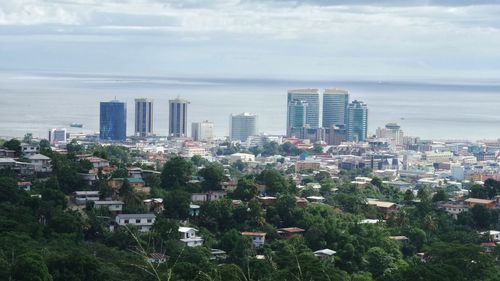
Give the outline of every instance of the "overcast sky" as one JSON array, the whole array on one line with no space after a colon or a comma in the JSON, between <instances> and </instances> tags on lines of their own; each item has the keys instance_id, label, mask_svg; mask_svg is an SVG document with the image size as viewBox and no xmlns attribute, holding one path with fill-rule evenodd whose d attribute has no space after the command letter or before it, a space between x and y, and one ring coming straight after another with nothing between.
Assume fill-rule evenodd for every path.
<instances>
[{"instance_id":1,"label":"overcast sky","mask_svg":"<svg viewBox=\"0 0 500 281\"><path fill-rule=\"evenodd\" d=\"M423 1L312 0L308 1L266 0L113 0L0 0L0 70L40 71L205 77L233 77L307 79L397 79L402 78L497 79L500 75L500 1L431 0Z\"/></svg>"}]
</instances>

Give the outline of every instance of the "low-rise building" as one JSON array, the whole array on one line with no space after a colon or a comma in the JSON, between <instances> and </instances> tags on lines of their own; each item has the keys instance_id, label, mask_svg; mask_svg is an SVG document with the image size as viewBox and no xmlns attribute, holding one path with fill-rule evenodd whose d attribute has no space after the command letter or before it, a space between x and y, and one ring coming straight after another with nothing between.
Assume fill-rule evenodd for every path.
<instances>
[{"instance_id":1,"label":"low-rise building","mask_svg":"<svg viewBox=\"0 0 500 281\"><path fill-rule=\"evenodd\" d=\"M34 166L35 172L46 173L52 172L52 168L51 163L50 165L51 160L50 158L44 155L40 154L33 154L29 156L28 157L28 158L30 162Z\"/></svg>"},{"instance_id":2,"label":"low-rise building","mask_svg":"<svg viewBox=\"0 0 500 281\"><path fill-rule=\"evenodd\" d=\"M178 231L180 234L180 241L184 242L188 247L194 247L201 246L203 243L203 238L196 235L198 231L197 229L189 227L179 227Z\"/></svg>"},{"instance_id":3,"label":"low-rise building","mask_svg":"<svg viewBox=\"0 0 500 281\"><path fill-rule=\"evenodd\" d=\"M244 236L249 237L256 248L260 248L264 246L265 242L266 233L260 232L242 232L241 234Z\"/></svg>"},{"instance_id":4,"label":"low-rise building","mask_svg":"<svg viewBox=\"0 0 500 281\"><path fill-rule=\"evenodd\" d=\"M75 204L80 205L84 205L88 202L92 202L99 201L99 191L76 191L73 193Z\"/></svg>"},{"instance_id":5,"label":"low-rise building","mask_svg":"<svg viewBox=\"0 0 500 281\"><path fill-rule=\"evenodd\" d=\"M116 216L115 221L118 226L127 226L131 225L137 227L138 231L143 232L149 232L151 229L154 223L156 218L156 214L120 214Z\"/></svg>"},{"instance_id":6,"label":"low-rise building","mask_svg":"<svg viewBox=\"0 0 500 281\"><path fill-rule=\"evenodd\" d=\"M94 201L94 208L97 209L106 208L111 212L121 212L123 208L124 202L122 201L109 201L103 200L105 201Z\"/></svg>"},{"instance_id":7,"label":"low-rise building","mask_svg":"<svg viewBox=\"0 0 500 281\"><path fill-rule=\"evenodd\" d=\"M336 255L336 251L329 249L322 249L314 252L314 255L317 257L321 258L325 258L333 256L335 253Z\"/></svg>"},{"instance_id":8,"label":"low-rise building","mask_svg":"<svg viewBox=\"0 0 500 281\"><path fill-rule=\"evenodd\" d=\"M376 199L368 199L367 202L368 205L371 205L377 207L377 209L383 213L384 214L384 218L387 219L390 215L392 213L397 210L397 204L392 202L380 201Z\"/></svg>"},{"instance_id":9,"label":"low-rise building","mask_svg":"<svg viewBox=\"0 0 500 281\"><path fill-rule=\"evenodd\" d=\"M287 228L279 228L277 232L281 239L288 239L301 234L305 232L305 230L297 227L289 227Z\"/></svg>"},{"instance_id":10,"label":"low-rise building","mask_svg":"<svg viewBox=\"0 0 500 281\"><path fill-rule=\"evenodd\" d=\"M471 208L475 206L476 205L482 205L489 209L494 209L496 206L496 201L494 200L483 199L475 198L469 198L464 201L469 208Z\"/></svg>"},{"instance_id":11,"label":"low-rise building","mask_svg":"<svg viewBox=\"0 0 500 281\"><path fill-rule=\"evenodd\" d=\"M454 219L458 219L457 218L460 213L468 211L468 206L464 204L458 204L446 203L439 206L442 209L447 213L453 217Z\"/></svg>"}]
</instances>

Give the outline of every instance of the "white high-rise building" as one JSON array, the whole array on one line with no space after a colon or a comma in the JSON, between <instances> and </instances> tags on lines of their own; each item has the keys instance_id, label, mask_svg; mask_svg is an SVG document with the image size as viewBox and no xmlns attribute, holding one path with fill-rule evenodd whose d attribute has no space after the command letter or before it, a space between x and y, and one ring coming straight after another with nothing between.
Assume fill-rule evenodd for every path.
<instances>
[{"instance_id":1,"label":"white high-rise building","mask_svg":"<svg viewBox=\"0 0 500 281\"><path fill-rule=\"evenodd\" d=\"M347 125L347 109L349 102L349 95L348 91L337 89L325 89L323 95L323 111L322 126L325 128L329 128L333 125Z\"/></svg>"},{"instance_id":2,"label":"white high-rise building","mask_svg":"<svg viewBox=\"0 0 500 281\"><path fill-rule=\"evenodd\" d=\"M67 132L65 128L57 129L55 128L50 130L49 131L48 139L51 144L59 143L68 141L67 140Z\"/></svg>"},{"instance_id":3,"label":"white high-rise building","mask_svg":"<svg viewBox=\"0 0 500 281\"><path fill-rule=\"evenodd\" d=\"M144 137L149 136L153 134L153 100L147 99L141 98L143 99L135 99L135 136Z\"/></svg>"},{"instance_id":4,"label":"white high-rise building","mask_svg":"<svg viewBox=\"0 0 500 281\"><path fill-rule=\"evenodd\" d=\"M231 140L235 140L246 141L248 137L257 134L257 115L249 113L244 113L236 115L230 115L230 136Z\"/></svg>"},{"instance_id":5,"label":"white high-rise building","mask_svg":"<svg viewBox=\"0 0 500 281\"><path fill-rule=\"evenodd\" d=\"M169 100L169 136L174 137L187 137L187 109L189 101L179 98L173 100Z\"/></svg>"},{"instance_id":6,"label":"white high-rise building","mask_svg":"<svg viewBox=\"0 0 500 281\"><path fill-rule=\"evenodd\" d=\"M191 137L196 141L209 141L213 140L213 130L214 126L213 122L210 122L206 120L202 122L193 122L192 125Z\"/></svg>"}]
</instances>

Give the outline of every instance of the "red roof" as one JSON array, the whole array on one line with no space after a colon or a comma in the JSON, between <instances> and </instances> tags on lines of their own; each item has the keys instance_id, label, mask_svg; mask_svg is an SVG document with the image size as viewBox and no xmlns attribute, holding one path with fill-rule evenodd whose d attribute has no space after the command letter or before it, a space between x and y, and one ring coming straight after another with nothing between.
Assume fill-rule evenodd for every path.
<instances>
[{"instance_id":1,"label":"red roof","mask_svg":"<svg viewBox=\"0 0 500 281\"><path fill-rule=\"evenodd\" d=\"M266 233L260 232L242 232L241 234L244 236L266 236Z\"/></svg>"}]
</instances>

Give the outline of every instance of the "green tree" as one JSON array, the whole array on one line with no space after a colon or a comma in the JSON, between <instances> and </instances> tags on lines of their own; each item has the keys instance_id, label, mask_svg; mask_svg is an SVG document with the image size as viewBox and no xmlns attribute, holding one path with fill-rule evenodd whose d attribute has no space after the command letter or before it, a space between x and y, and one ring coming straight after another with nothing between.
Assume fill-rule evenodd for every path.
<instances>
[{"instance_id":1,"label":"green tree","mask_svg":"<svg viewBox=\"0 0 500 281\"><path fill-rule=\"evenodd\" d=\"M289 188L287 179L276 170L272 169L266 169L260 173L257 177L257 181L266 186L266 192L271 195L287 193Z\"/></svg>"},{"instance_id":2,"label":"green tree","mask_svg":"<svg viewBox=\"0 0 500 281\"><path fill-rule=\"evenodd\" d=\"M388 254L380 247L374 247L369 249L366 255L367 266L367 270L372 273L374 277L378 277L382 275L386 269L388 269L392 262L392 257Z\"/></svg>"},{"instance_id":3,"label":"green tree","mask_svg":"<svg viewBox=\"0 0 500 281\"><path fill-rule=\"evenodd\" d=\"M162 186L165 189L169 190L181 188L186 186L192 175L194 170L192 163L183 159L182 157L175 156L164 164L161 176Z\"/></svg>"},{"instance_id":4,"label":"green tree","mask_svg":"<svg viewBox=\"0 0 500 281\"><path fill-rule=\"evenodd\" d=\"M433 202L440 202L448 200L448 197L445 191L446 190L440 189L434 195L432 199Z\"/></svg>"},{"instance_id":5,"label":"green tree","mask_svg":"<svg viewBox=\"0 0 500 281\"><path fill-rule=\"evenodd\" d=\"M32 253L28 253L17 257L12 269L12 276L15 281L52 281L52 277L49 273L48 269L42 258L38 254Z\"/></svg>"},{"instance_id":6,"label":"green tree","mask_svg":"<svg viewBox=\"0 0 500 281\"><path fill-rule=\"evenodd\" d=\"M3 147L4 147L9 150L14 150L17 157L21 155L21 143L19 140L15 139L12 139L3 143Z\"/></svg>"},{"instance_id":7,"label":"green tree","mask_svg":"<svg viewBox=\"0 0 500 281\"><path fill-rule=\"evenodd\" d=\"M255 183L252 178L248 177L244 177L238 180L238 182L237 187L232 194L233 199L239 199L244 201L248 201L255 197L257 195L258 191Z\"/></svg>"},{"instance_id":8,"label":"green tree","mask_svg":"<svg viewBox=\"0 0 500 281\"><path fill-rule=\"evenodd\" d=\"M473 185L470 190L469 196L472 198L488 199L489 196L488 191L485 187L477 184L475 185Z\"/></svg>"},{"instance_id":9,"label":"green tree","mask_svg":"<svg viewBox=\"0 0 500 281\"><path fill-rule=\"evenodd\" d=\"M163 202L165 208L163 213L167 218L176 219L180 219L184 220L188 218L189 214L191 198L189 193L181 190L173 190L168 192Z\"/></svg>"},{"instance_id":10,"label":"green tree","mask_svg":"<svg viewBox=\"0 0 500 281\"><path fill-rule=\"evenodd\" d=\"M198 173L202 178L203 176L202 186L203 190L207 191L214 190L220 190L221 188L221 182L225 180L226 178L224 174L224 169L222 165L214 163L209 163L205 168L201 169Z\"/></svg>"},{"instance_id":11,"label":"green tree","mask_svg":"<svg viewBox=\"0 0 500 281\"><path fill-rule=\"evenodd\" d=\"M477 228L484 229L488 228L491 222L492 218L490 210L485 207L484 205L476 204L475 206L470 209L470 212L475 225Z\"/></svg>"}]
</instances>

